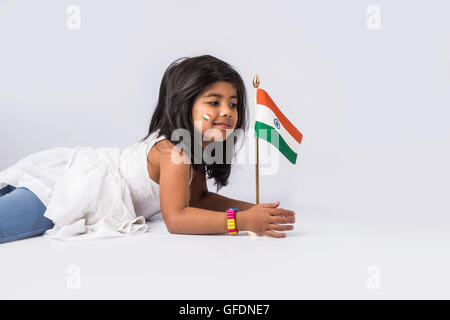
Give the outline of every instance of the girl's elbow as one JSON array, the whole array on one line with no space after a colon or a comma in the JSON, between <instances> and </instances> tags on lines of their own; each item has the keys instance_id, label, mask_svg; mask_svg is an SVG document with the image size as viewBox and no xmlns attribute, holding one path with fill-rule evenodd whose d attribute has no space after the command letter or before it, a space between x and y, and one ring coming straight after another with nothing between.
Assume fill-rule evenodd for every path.
<instances>
[{"instance_id":1,"label":"girl's elbow","mask_svg":"<svg viewBox=\"0 0 450 320\"><path fill-rule=\"evenodd\" d=\"M166 226L167 231L172 234L176 234L180 233L179 222L177 218L177 214L175 213L168 214L163 212L163 219Z\"/></svg>"},{"instance_id":2,"label":"girl's elbow","mask_svg":"<svg viewBox=\"0 0 450 320\"><path fill-rule=\"evenodd\" d=\"M167 231L171 234L179 234L179 232L177 228L172 224L166 223L166 227Z\"/></svg>"}]
</instances>

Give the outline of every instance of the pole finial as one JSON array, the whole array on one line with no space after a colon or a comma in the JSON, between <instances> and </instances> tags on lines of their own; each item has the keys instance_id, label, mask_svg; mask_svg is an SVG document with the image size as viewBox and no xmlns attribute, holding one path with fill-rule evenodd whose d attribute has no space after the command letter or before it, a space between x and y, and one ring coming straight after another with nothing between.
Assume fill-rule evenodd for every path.
<instances>
[{"instance_id":1,"label":"pole finial","mask_svg":"<svg viewBox=\"0 0 450 320\"><path fill-rule=\"evenodd\" d=\"M260 82L259 78L257 74L256 73L253 79L253 84L254 88L258 88L260 84Z\"/></svg>"}]
</instances>

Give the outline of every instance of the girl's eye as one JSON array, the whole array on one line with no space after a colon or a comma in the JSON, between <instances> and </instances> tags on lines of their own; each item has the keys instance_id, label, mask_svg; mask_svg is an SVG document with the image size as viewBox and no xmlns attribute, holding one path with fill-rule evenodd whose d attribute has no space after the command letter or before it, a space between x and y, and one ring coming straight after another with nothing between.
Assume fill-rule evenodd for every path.
<instances>
[{"instance_id":1,"label":"girl's eye","mask_svg":"<svg viewBox=\"0 0 450 320\"><path fill-rule=\"evenodd\" d=\"M208 104L215 105L219 104L218 103L217 101L211 101L213 102L208 102ZM232 103L231 106L233 108L237 108L237 104Z\"/></svg>"}]
</instances>

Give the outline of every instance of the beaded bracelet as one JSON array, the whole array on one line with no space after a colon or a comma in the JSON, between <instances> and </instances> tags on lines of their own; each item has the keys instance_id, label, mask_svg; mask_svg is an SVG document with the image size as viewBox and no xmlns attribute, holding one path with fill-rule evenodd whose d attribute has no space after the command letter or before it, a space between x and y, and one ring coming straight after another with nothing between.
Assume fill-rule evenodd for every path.
<instances>
[{"instance_id":1,"label":"beaded bracelet","mask_svg":"<svg viewBox=\"0 0 450 320\"><path fill-rule=\"evenodd\" d=\"M238 232L236 226L236 217L235 212L238 212L239 210L234 208L230 208L226 210L227 214L227 225L228 233L231 234L237 234Z\"/></svg>"}]
</instances>

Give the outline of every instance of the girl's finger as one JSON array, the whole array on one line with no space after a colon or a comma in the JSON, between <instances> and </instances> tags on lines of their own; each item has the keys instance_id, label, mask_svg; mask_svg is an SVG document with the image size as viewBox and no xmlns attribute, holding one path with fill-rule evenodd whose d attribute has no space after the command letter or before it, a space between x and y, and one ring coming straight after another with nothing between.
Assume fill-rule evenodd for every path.
<instances>
[{"instance_id":1,"label":"girl's finger","mask_svg":"<svg viewBox=\"0 0 450 320\"><path fill-rule=\"evenodd\" d=\"M285 238L286 236L286 234L284 233L275 232L270 230L266 230L266 235L277 238Z\"/></svg>"},{"instance_id":2,"label":"girl's finger","mask_svg":"<svg viewBox=\"0 0 450 320\"><path fill-rule=\"evenodd\" d=\"M264 203L260 205L263 207L267 207L274 208L278 206L279 205L279 201L278 201L274 203Z\"/></svg>"},{"instance_id":3,"label":"girl's finger","mask_svg":"<svg viewBox=\"0 0 450 320\"><path fill-rule=\"evenodd\" d=\"M292 230L295 228L291 225L281 225L273 224L269 224L269 228L272 230L279 231L285 231Z\"/></svg>"},{"instance_id":4,"label":"girl's finger","mask_svg":"<svg viewBox=\"0 0 450 320\"><path fill-rule=\"evenodd\" d=\"M279 215L290 216L295 216L295 212L290 210L286 210L281 208L276 208L272 210L271 211L271 215Z\"/></svg>"},{"instance_id":5,"label":"girl's finger","mask_svg":"<svg viewBox=\"0 0 450 320\"><path fill-rule=\"evenodd\" d=\"M276 224L282 224L293 223L295 221L293 217L277 216L272 216L271 220L270 218L271 223Z\"/></svg>"}]
</instances>

